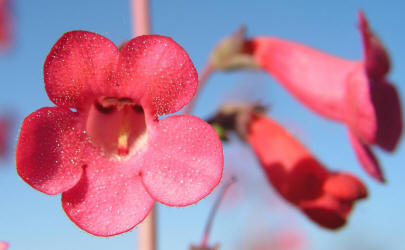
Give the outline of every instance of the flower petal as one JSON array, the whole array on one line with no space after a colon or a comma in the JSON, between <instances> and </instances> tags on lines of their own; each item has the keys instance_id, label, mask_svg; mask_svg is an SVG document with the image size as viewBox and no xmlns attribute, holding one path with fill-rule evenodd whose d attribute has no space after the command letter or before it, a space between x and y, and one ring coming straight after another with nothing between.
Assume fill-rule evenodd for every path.
<instances>
[{"instance_id":1,"label":"flower petal","mask_svg":"<svg viewBox=\"0 0 405 250\"><path fill-rule=\"evenodd\" d=\"M320 198L316 200L313 200L300 204L300 208L310 219L318 224L323 227L330 229L337 229L343 226L346 222L346 218L349 214L352 208L353 202L346 202L338 200L331 196L325 195Z\"/></svg>"},{"instance_id":2,"label":"flower petal","mask_svg":"<svg viewBox=\"0 0 405 250\"><path fill-rule=\"evenodd\" d=\"M376 142L377 131L378 127L377 120L377 116L374 105L373 105L370 87L371 83L367 76L363 66L360 66L347 77L346 98L344 104L346 108L346 113L345 122L353 134L354 134L363 141L369 144L372 144Z\"/></svg>"},{"instance_id":3,"label":"flower petal","mask_svg":"<svg viewBox=\"0 0 405 250\"><path fill-rule=\"evenodd\" d=\"M158 201L170 206L184 206L192 204L200 200L210 193L220 181L223 169L223 156L221 143L216 133L212 127L197 117L185 115L167 117L160 121L153 135L147 152L145 153L144 160L148 165L144 166L143 177L143 181L148 192Z\"/></svg>"},{"instance_id":4,"label":"flower petal","mask_svg":"<svg viewBox=\"0 0 405 250\"><path fill-rule=\"evenodd\" d=\"M298 204L301 201L315 199L322 195L322 187L323 183L329 175L329 171L322 166L310 153L305 147L301 144L283 128L275 122L263 116L258 116L251 122L248 140L257 154L262 164L263 169L267 177L270 182L284 198L294 204Z\"/></svg>"},{"instance_id":5,"label":"flower petal","mask_svg":"<svg viewBox=\"0 0 405 250\"><path fill-rule=\"evenodd\" d=\"M385 179L381 168L377 159L374 154L368 146L361 142L359 138L358 138L350 131L348 131L348 136L357 157L364 170L372 177L378 181L384 183Z\"/></svg>"},{"instance_id":6,"label":"flower petal","mask_svg":"<svg viewBox=\"0 0 405 250\"><path fill-rule=\"evenodd\" d=\"M333 173L325 182L323 186L323 190L328 194L333 196L341 200L348 201L352 201L360 199L367 197L367 190L365 186L359 179L352 175L347 173Z\"/></svg>"},{"instance_id":7,"label":"flower petal","mask_svg":"<svg viewBox=\"0 0 405 250\"><path fill-rule=\"evenodd\" d=\"M359 26L363 42L364 51L364 55L367 73L370 78L376 80L383 78L389 72L390 68L390 60L388 54L385 49L378 37L372 32L368 24L368 22L363 12L359 10L358 14Z\"/></svg>"},{"instance_id":8,"label":"flower petal","mask_svg":"<svg viewBox=\"0 0 405 250\"><path fill-rule=\"evenodd\" d=\"M279 39L267 37L258 37L251 41L253 52L257 62L274 77L298 99L308 107L322 115L333 119L343 121L345 113L344 106L346 91L346 80L348 75L361 63L338 58L303 45L301 44Z\"/></svg>"},{"instance_id":9,"label":"flower petal","mask_svg":"<svg viewBox=\"0 0 405 250\"><path fill-rule=\"evenodd\" d=\"M402 118L401 105L398 93L395 87L391 84L387 82L376 84L371 84L371 95L373 104L375 108L377 119L378 129L377 127L376 141L377 145L384 149L388 151L393 151L396 147L400 139L402 132Z\"/></svg>"},{"instance_id":10,"label":"flower petal","mask_svg":"<svg viewBox=\"0 0 405 250\"><path fill-rule=\"evenodd\" d=\"M130 97L141 103L144 108L156 115L159 115L176 112L189 102L194 95L198 84L198 78L197 73L190 58L183 48L170 38L157 35L138 36L125 44L121 51L121 64L122 70L121 74L120 89L117 94L123 97ZM128 95L129 92L131 96L123 96Z\"/></svg>"},{"instance_id":11,"label":"flower petal","mask_svg":"<svg viewBox=\"0 0 405 250\"><path fill-rule=\"evenodd\" d=\"M54 45L45 61L44 68L44 74L45 88L50 99L58 106L72 107L76 108L87 102L94 92L96 92L104 86L113 83L110 78L117 65L119 54L118 48L108 39L98 34L85 31L73 31L64 34Z\"/></svg>"},{"instance_id":12,"label":"flower petal","mask_svg":"<svg viewBox=\"0 0 405 250\"><path fill-rule=\"evenodd\" d=\"M142 221L149 213L153 205L153 201L144 188L140 176L129 166L123 166L118 162L108 161L100 157L96 158L92 157L84 171L83 177L75 187L68 191L62 194L62 206L69 218L80 228L92 234L99 236L110 236L122 233L130 230Z\"/></svg>"},{"instance_id":13,"label":"flower petal","mask_svg":"<svg viewBox=\"0 0 405 250\"><path fill-rule=\"evenodd\" d=\"M82 165L81 158L83 146L80 140L81 136L79 131L76 126L77 120L77 114L70 111L69 109L55 107L53 108L43 108L29 115L23 122L17 144L16 158L17 170L18 174L30 185L34 188L47 194L54 195L65 191L73 187L79 180L82 174Z\"/></svg>"}]
</instances>

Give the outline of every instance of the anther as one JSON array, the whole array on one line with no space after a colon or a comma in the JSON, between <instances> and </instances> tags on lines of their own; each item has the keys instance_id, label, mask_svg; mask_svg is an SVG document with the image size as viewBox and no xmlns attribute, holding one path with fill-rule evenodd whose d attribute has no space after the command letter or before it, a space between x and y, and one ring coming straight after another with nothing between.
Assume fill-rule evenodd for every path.
<instances>
[{"instance_id":1,"label":"anther","mask_svg":"<svg viewBox=\"0 0 405 250\"><path fill-rule=\"evenodd\" d=\"M140 113L144 113L143 107L139 105L134 105L133 108L135 112Z\"/></svg>"},{"instance_id":2,"label":"anther","mask_svg":"<svg viewBox=\"0 0 405 250\"><path fill-rule=\"evenodd\" d=\"M97 110L104 114L108 114L112 113L115 109L114 105L109 106L105 107L104 107L97 101L95 101L95 106Z\"/></svg>"}]
</instances>

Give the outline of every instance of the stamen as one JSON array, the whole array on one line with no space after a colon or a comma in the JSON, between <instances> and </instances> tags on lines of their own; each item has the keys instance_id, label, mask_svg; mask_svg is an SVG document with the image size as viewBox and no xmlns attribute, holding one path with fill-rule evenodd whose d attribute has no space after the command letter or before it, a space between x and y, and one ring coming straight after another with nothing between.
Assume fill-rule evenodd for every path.
<instances>
[{"instance_id":1,"label":"stamen","mask_svg":"<svg viewBox=\"0 0 405 250\"><path fill-rule=\"evenodd\" d=\"M122 109L123 108L122 112L123 112L122 120L121 121L121 125L118 138L118 155L123 156L127 155L129 152L128 142L129 136L129 129L128 118L129 120L128 114L128 110L127 106L123 106L122 108L118 107L118 109Z\"/></svg>"},{"instance_id":2,"label":"stamen","mask_svg":"<svg viewBox=\"0 0 405 250\"><path fill-rule=\"evenodd\" d=\"M129 153L128 144L128 133L123 133L125 134L120 134L118 140L118 155L123 156L127 155Z\"/></svg>"}]
</instances>

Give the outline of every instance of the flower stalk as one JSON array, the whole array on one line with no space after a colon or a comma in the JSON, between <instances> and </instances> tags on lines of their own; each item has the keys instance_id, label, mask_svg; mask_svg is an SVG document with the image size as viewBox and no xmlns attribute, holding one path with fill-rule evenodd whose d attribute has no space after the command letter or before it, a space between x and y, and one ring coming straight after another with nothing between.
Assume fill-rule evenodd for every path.
<instances>
[{"instance_id":1,"label":"flower stalk","mask_svg":"<svg viewBox=\"0 0 405 250\"><path fill-rule=\"evenodd\" d=\"M199 96L199 94L211 75L215 70L215 69L210 62L207 62L203 69L199 75L199 81L197 90L195 96L185 108L184 110L184 114L191 114L195 106L197 100Z\"/></svg>"},{"instance_id":2,"label":"flower stalk","mask_svg":"<svg viewBox=\"0 0 405 250\"><path fill-rule=\"evenodd\" d=\"M132 23L132 34L135 36L145 35L150 34L150 20L149 1L147 0L131 0Z\"/></svg>"},{"instance_id":3,"label":"flower stalk","mask_svg":"<svg viewBox=\"0 0 405 250\"><path fill-rule=\"evenodd\" d=\"M225 195L225 194L231 185L235 183L237 180L235 176L232 176L223 186L211 211L210 212L207 223L205 227L205 228L202 240L200 247L204 249L208 248L208 241L214 219L220 205Z\"/></svg>"},{"instance_id":4,"label":"flower stalk","mask_svg":"<svg viewBox=\"0 0 405 250\"><path fill-rule=\"evenodd\" d=\"M135 36L146 35L150 33L149 0L131 0L132 22L132 34ZM149 214L145 219L139 226L139 231L138 246L140 250L156 250L156 222L155 218L156 210L156 205L153 205L152 209Z\"/></svg>"}]
</instances>

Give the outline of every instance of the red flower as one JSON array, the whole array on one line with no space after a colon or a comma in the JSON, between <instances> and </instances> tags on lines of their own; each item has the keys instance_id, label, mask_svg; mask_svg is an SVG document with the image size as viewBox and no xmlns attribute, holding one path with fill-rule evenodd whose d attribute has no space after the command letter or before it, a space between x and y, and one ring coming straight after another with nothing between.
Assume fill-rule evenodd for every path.
<instances>
[{"instance_id":1,"label":"red flower","mask_svg":"<svg viewBox=\"0 0 405 250\"><path fill-rule=\"evenodd\" d=\"M49 97L57 106L39 109L24 120L18 141L16 157L18 174L30 185L40 191L50 195L62 193L62 205L69 218L86 232L101 236L110 236L130 230L145 218L155 201L174 206L184 206L192 204L207 196L219 182L222 174L223 158L221 142L215 132L208 124L196 117L187 115L177 115L159 120L159 116L180 110L194 95L197 85L197 73L187 53L170 38L156 35L140 36L128 42L119 50L111 41L97 34L83 31L73 31L63 35L53 47L45 62L44 69L45 88Z\"/></svg>"},{"instance_id":2,"label":"red flower","mask_svg":"<svg viewBox=\"0 0 405 250\"><path fill-rule=\"evenodd\" d=\"M7 250L9 246L10 245L6 242L2 241L0 241L0 250Z\"/></svg>"},{"instance_id":3,"label":"red flower","mask_svg":"<svg viewBox=\"0 0 405 250\"><path fill-rule=\"evenodd\" d=\"M309 108L326 117L345 123L349 130L350 138L360 162L368 173L378 180L383 181L383 176L376 159L368 145L375 144L386 150L393 151L398 143L402 130L401 110L398 94L394 86L385 79L390 67L389 58L378 38L372 33L363 14L359 12L360 27L364 48L364 61L354 61L338 58L294 42L268 37L258 37L251 40L248 46L257 63L271 74L298 99Z\"/></svg>"},{"instance_id":4,"label":"red flower","mask_svg":"<svg viewBox=\"0 0 405 250\"><path fill-rule=\"evenodd\" d=\"M335 229L343 226L354 204L354 202L367 196L366 188L360 180L350 174L330 171L315 159L308 150L284 129L279 125L265 116L259 115L255 115L250 124L247 135L247 141L251 144L259 159L269 181L280 194L283 197L292 204L296 206L315 222L324 227L331 229Z\"/></svg>"}]
</instances>

